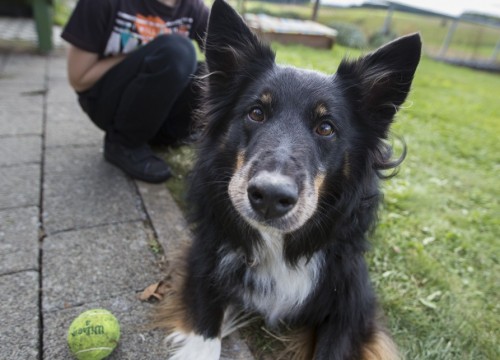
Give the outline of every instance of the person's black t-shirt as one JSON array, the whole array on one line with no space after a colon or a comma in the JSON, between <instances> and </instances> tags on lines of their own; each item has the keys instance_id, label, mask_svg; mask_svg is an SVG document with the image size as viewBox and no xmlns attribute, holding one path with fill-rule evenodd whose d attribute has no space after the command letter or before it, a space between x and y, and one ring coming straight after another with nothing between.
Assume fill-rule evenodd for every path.
<instances>
[{"instance_id":1,"label":"person's black t-shirt","mask_svg":"<svg viewBox=\"0 0 500 360\"><path fill-rule=\"evenodd\" d=\"M91 52L96 53L101 57L116 55L122 53L129 53L138 47L147 43L160 34L170 34L175 33L184 35L196 40L201 45L207 26L209 11L202 0L177 0L177 4L173 7L167 6L156 0L79 0L73 13L63 31L62 38L78 48Z\"/></svg>"}]
</instances>

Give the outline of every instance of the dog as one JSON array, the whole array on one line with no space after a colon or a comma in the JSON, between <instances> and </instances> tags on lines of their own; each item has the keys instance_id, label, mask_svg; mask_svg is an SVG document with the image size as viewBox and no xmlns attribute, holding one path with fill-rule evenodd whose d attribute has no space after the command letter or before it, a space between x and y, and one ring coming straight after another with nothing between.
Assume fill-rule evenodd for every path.
<instances>
[{"instance_id":1,"label":"dog","mask_svg":"<svg viewBox=\"0 0 500 360\"><path fill-rule=\"evenodd\" d=\"M394 160L387 139L390 125L407 96L420 58L421 40L418 34L402 37L356 60L343 60L333 75L276 64L274 52L259 40L233 8L221 0L215 0L211 11L205 44L207 71L203 78L202 134L188 192L193 238L180 265L175 268L168 297L160 304L156 320L170 333L167 338L173 349L171 359L192 360L217 360L221 352L221 337L225 335L224 325L233 309L259 314L272 329L285 325L297 331L293 346L295 353L286 359L337 359L390 360L399 358L397 348L379 320L377 304L363 255L368 249L367 234L374 226L381 196L379 182L400 164L405 156Z\"/></svg>"}]
</instances>

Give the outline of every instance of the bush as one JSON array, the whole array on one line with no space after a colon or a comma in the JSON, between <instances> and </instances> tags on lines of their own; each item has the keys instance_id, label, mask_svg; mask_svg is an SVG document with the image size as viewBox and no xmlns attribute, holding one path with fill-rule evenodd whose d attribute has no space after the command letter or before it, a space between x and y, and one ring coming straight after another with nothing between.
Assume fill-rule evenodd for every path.
<instances>
[{"instance_id":1,"label":"bush","mask_svg":"<svg viewBox=\"0 0 500 360\"><path fill-rule=\"evenodd\" d=\"M55 0L53 1L54 11L54 22L56 25L63 26L65 25L71 14L72 8L72 6L70 5L68 0Z\"/></svg>"},{"instance_id":2,"label":"bush","mask_svg":"<svg viewBox=\"0 0 500 360\"><path fill-rule=\"evenodd\" d=\"M370 36L369 41L369 43L372 48L377 48L397 38L398 34L392 31L386 33L382 31L378 31Z\"/></svg>"},{"instance_id":3,"label":"bush","mask_svg":"<svg viewBox=\"0 0 500 360\"><path fill-rule=\"evenodd\" d=\"M353 24L340 22L335 22L328 25L338 31L336 41L341 45L346 46L352 48L362 49L367 47L368 42L366 37L362 30L357 26Z\"/></svg>"}]
</instances>

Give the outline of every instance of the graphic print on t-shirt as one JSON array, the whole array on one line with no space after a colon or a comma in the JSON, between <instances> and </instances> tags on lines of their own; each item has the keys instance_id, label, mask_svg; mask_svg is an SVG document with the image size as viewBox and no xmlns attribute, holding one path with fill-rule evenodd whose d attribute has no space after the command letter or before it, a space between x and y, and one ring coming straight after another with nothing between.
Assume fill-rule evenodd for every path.
<instances>
[{"instance_id":1,"label":"graphic print on t-shirt","mask_svg":"<svg viewBox=\"0 0 500 360\"><path fill-rule=\"evenodd\" d=\"M107 44L104 54L105 56L114 55L122 53L128 53L134 50L138 47L147 43L152 40L157 36L163 34L180 34L188 37L190 32L191 26L193 19L184 17L173 21L164 22L160 17L154 16L144 16L140 14L132 15L120 11L117 15L114 26Z\"/></svg>"}]
</instances>

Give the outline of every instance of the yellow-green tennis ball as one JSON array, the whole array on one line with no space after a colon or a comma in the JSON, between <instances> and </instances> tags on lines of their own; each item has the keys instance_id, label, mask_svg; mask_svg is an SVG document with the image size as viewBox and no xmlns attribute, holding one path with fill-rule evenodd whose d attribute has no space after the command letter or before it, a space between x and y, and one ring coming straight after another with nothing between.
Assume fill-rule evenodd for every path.
<instances>
[{"instance_id":1,"label":"yellow-green tennis ball","mask_svg":"<svg viewBox=\"0 0 500 360\"><path fill-rule=\"evenodd\" d=\"M112 313L104 309L93 309L84 312L74 319L69 328L67 339L69 347L73 355L79 360L100 360L110 355L118 344L120 336L120 327L118 321Z\"/></svg>"}]
</instances>

